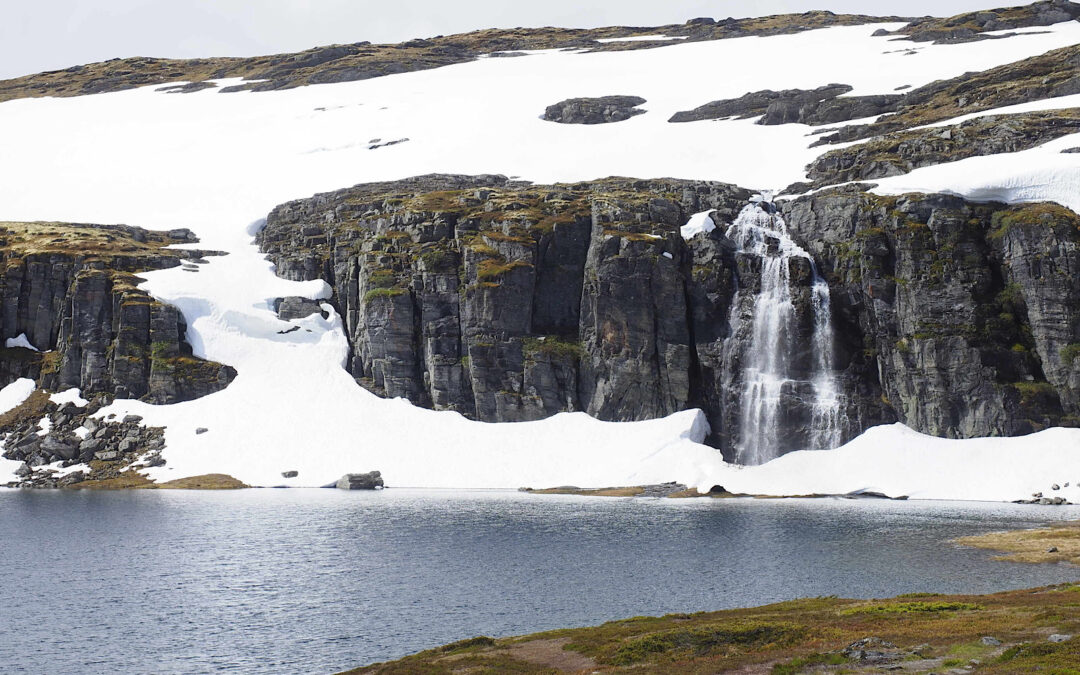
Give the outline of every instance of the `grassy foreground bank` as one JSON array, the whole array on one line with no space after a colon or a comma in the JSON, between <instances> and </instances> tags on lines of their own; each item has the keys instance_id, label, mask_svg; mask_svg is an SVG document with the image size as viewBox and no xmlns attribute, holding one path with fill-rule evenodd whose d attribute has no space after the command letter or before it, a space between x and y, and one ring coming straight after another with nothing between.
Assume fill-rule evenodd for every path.
<instances>
[{"instance_id":1,"label":"grassy foreground bank","mask_svg":"<svg viewBox=\"0 0 1080 675\"><path fill-rule=\"evenodd\" d=\"M832 597L805 599L746 609L632 618L592 627L560 630L507 638L474 637L390 662L366 666L348 672L352 674L403 675L601 673L792 675L800 673L1044 673L1058 675L1080 675L1080 583L976 596L963 595L912 594L884 600L852 600ZM966 537L958 543L1005 552L1004 559L1025 562L1080 562L1080 522L1051 527Z\"/></svg>"},{"instance_id":2,"label":"grassy foreground bank","mask_svg":"<svg viewBox=\"0 0 1080 675\"><path fill-rule=\"evenodd\" d=\"M746 609L625 619L594 627L560 630L502 639L476 637L392 661L348 671L354 674L485 674L612 673L761 674L902 672L907 673L1028 673L1080 674L1080 583L979 596L915 594L885 600L805 599Z\"/></svg>"}]
</instances>

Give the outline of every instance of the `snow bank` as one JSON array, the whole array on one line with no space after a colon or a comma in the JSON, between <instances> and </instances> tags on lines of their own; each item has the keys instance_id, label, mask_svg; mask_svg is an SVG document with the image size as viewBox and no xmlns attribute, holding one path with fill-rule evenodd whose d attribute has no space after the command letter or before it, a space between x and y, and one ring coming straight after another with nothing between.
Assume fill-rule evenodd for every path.
<instances>
[{"instance_id":1,"label":"snow bank","mask_svg":"<svg viewBox=\"0 0 1080 675\"><path fill-rule=\"evenodd\" d=\"M59 406L69 403L73 403L77 407L84 407L88 404L87 400L81 397L79 388L70 388L70 389L50 395L49 400L53 403Z\"/></svg>"},{"instance_id":2,"label":"snow bank","mask_svg":"<svg viewBox=\"0 0 1080 675\"><path fill-rule=\"evenodd\" d=\"M28 378L20 378L9 384L0 390L0 415L13 409L22 403L28 398L35 388L35 382Z\"/></svg>"},{"instance_id":3,"label":"snow bank","mask_svg":"<svg viewBox=\"0 0 1080 675\"><path fill-rule=\"evenodd\" d=\"M708 430L702 413L688 410L660 420L615 424L574 413L530 423L494 425L471 422L454 413L420 410L401 400L381 400L363 389L341 368L349 350L340 319L327 304L328 315L283 323L271 310L272 298L293 295L324 300L330 293L324 281L297 283L279 279L250 242L261 217L278 203L353 184L435 172L500 173L540 182L587 180L609 175L658 176L720 180L757 188L777 188L804 178L804 166L826 148L810 149L805 125L760 126L747 119L669 124L672 113L761 89L812 88L833 82L851 84L855 94L885 93L1007 63L1080 41L1080 23L1068 22L1020 39L922 47L910 56L870 33L896 24L831 28L794 35L674 44L651 50L586 53L544 51L513 59L492 59L369 80L259 93L219 94L215 89L179 96L157 93L157 87L75 98L14 100L0 104L0 219L124 223L156 228L190 227L202 240L197 247L226 250L193 273L177 268L144 274L144 289L183 311L195 354L234 366L239 374L227 390L168 407L121 399L99 414L140 414L148 425L166 425L166 466L148 470L152 478L164 480L211 472L229 473L252 485L318 486L349 472L381 470L389 485L440 487L597 486L679 481L706 489L713 484L753 492L843 492L873 486L919 496L1013 499L1025 496L1037 480L1055 480L1068 455L1041 442L1047 437L1077 448L1073 432L995 442L937 442L938 458L896 426L874 431L839 451L794 454L758 468L740 469L725 465L716 451L700 444ZM646 97L650 112L613 125L554 125L537 118L548 105L569 98L614 92ZM994 191L1019 199L1027 182L1042 175L1054 195L1066 192L1077 155L1043 156L1023 165L1027 173L1009 183L1004 164L988 181L965 175L910 174L918 182L958 181L959 189ZM724 68L724 77L700 78L702 64ZM978 478L978 489L961 482L959 467ZM371 149L374 138L411 141ZM1040 179L1026 189L1035 198ZM952 484L935 476L947 470Z\"/></svg>"},{"instance_id":4,"label":"snow bank","mask_svg":"<svg viewBox=\"0 0 1080 675\"><path fill-rule=\"evenodd\" d=\"M872 192L884 195L894 195L909 192L944 192L959 195L975 201L1029 202L1034 201L1053 201L1080 213L1080 153L1061 153L1062 150L1080 145L1080 134L1072 134L1025 151L996 155L974 157L950 163L921 168L904 175L874 181L879 184Z\"/></svg>"},{"instance_id":5,"label":"snow bank","mask_svg":"<svg viewBox=\"0 0 1080 675\"><path fill-rule=\"evenodd\" d=\"M952 440L923 435L899 424L872 428L840 449L828 451L809 451L790 453L764 465L753 467L723 466L709 476L718 484L734 492L777 495L820 494L844 494L856 491L878 492L893 497L904 496L919 499L1004 500L1026 499L1036 492L1080 502L1080 429L1050 429L1025 437ZM1069 487L1053 492L1054 483L1063 487L1068 482Z\"/></svg>"},{"instance_id":6,"label":"snow bank","mask_svg":"<svg viewBox=\"0 0 1080 675\"><path fill-rule=\"evenodd\" d=\"M0 414L6 413L24 402L35 389L35 381L28 378L20 378L0 389ZM0 485L15 479L14 472L23 462L8 460L0 456Z\"/></svg>"}]
</instances>

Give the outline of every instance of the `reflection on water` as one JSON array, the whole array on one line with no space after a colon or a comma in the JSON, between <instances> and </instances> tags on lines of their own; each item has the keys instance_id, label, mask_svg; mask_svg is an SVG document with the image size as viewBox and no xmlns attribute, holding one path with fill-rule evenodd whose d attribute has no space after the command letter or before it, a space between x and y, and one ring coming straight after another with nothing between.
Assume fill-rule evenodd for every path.
<instances>
[{"instance_id":1,"label":"reflection on water","mask_svg":"<svg viewBox=\"0 0 1080 675\"><path fill-rule=\"evenodd\" d=\"M5 573L0 599L0 661L8 672L326 672L390 658L474 635L510 635L639 615L748 606L804 596L884 597L907 592L986 592L1078 579L1080 570L1064 566L1024 566L991 561L990 554L944 543L955 536L1080 517L1080 508L961 503L828 500L665 500L581 498L498 492L388 490L375 493L314 490L84 492L80 491L0 491L0 567Z\"/></svg>"}]
</instances>

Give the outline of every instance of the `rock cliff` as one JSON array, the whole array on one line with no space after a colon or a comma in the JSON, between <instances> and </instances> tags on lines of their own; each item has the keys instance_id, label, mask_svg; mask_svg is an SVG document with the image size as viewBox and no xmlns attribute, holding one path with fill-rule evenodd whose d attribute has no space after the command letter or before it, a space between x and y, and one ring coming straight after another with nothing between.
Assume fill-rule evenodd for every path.
<instances>
[{"instance_id":1,"label":"rock cliff","mask_svg":"<svg viewBox=\"0 0 1080 675\"><path fill-rule=\"evenodd\" d=\"M278 275L297 280L324 278L335 288L332 301L343 316L352 347L349 369L362 385L377 393L491 422L530 420L579 409L605 420L646 420L693 406L704 409L713 428L709 441L730 455L738 441L739 380L724 363L733 356L732 301L740 287L754 288L761 261L745 254L724 233L751 193L731 185L693 181L610 179L579 184L533 185L495 176L425 176L398 182L364 185L285 204L272 211L257 241L277 264ZM1080 424L1080 275L1080 231L1076 214L1055 205L973 204L937 194L886 199L850 188L787 202L782 209L792 236L811 253L831 289L836 342L833 363L843 396L841 436L844 440L875 424L899 420L928 433L953 437L1026 433L1052 424ZM717 228L684 241L679 230L691 214L710 209ZM791 271L792 297L804 306L811 301L809 269ZM805 421L795 416L781 420L785 451L799 446Z\"/></svg>"},{"instance_id":2,"label":"rock cliff","mask_svg":"<svg viewBox=\"0 0 1080 675\"><path fill-rule=\"evenodd\" d=\"M42 387L57 391L77 386L86 397L101 393L109 397L139 398L157 403L171 403L193 399L225 387L236 374L230 367L195 358L185 339L186 324L176 308L153 300L147 293L136 288L138 272L184 265L194 273L207 251L163 249L168 244L196 241L187 229L161 233L133 227L47 223L0 223L0 338L13 339L22 334L34 349L14 346L0 350L0 386L22 376L37 379Z\"/></svg>"}]
</instances>

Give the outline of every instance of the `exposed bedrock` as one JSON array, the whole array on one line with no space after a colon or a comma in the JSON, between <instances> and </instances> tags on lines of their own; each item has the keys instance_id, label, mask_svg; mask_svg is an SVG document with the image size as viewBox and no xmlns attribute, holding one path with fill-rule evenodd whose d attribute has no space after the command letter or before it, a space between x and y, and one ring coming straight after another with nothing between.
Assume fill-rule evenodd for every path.
<instances>
[{"instance_id":1,"label":"exposed bedrock","mask_svg":"<svg viewBox=\"0 0 1080 675\"><path fill-rule=\"evenodd\" d=\"M1043 0L1026 5L972 12L946 18L938 17L927 17L913 21L895 33L916 42L950 43L1007 37L986 35L987 32L1038 26L1047 26L1080 18L1080 6L1069 0Z\"/></svg>"},{"instance_id":2,"label":"exposed bedrock","mask_svg":"<svg viewBox=\"0 0 1080 675\"><path fill-rule=\"evenodd\" d=\"M396 182L363 185L281 205L272 212L257 240L286 279L327 279L353 348L347 366L361 385L382 396L402 396L417 404L491 422L534 420L563 411L584 411L605 420L642 420L700 406L712 425L711 443L730 455L738 444L741 380L738 320L759 280L762 257L747 254L724 234L751 194L732 185L694 181L611 179L576 184L531 185L496 176L425 176ZM948 437L1021 434L1050 425L1080 422L1080 232L1076 215L1056 205L973 204L940 195L884 198L853 190L829 192L782 205L789 233L812 257L831 289L834 350L831 373L841 391L840 438L844 441L872 425L900 420L922 431ZM796 332L811 332L814 273L808 259L796 259L789 274ZM779 419L780 453L802 446L807 439L805 415L792 413ZM685 241L678 232L691 214L711 209L718 228ZM800 352L789 357L795 369L808 369L813 355ZM783 394L794 401L807 394L797 384Z\"/></svg>"},{"instance_id":3,"label":"exposed bedrock","mask_svg":"<svg viewBox=\"0 0 1080 675\"><path fill-rule=\"evenodd\" d=\"M884 399L901 421L923 432L948 437L1019 435L1056 424L1080 425L1080 359L1080 217L1055 203L1023 205L974 204L946 195L907 195L889 199L851 190L838 190L788 203L785 208L793 235L806 241L830 281L838 334L848 336L850 350L861 337L865 365L876 370ZM856 378L862 387L871 379L862 374Z\"/></svg>"},{"instance_id":4,"label":"exposed bedrock","mask_svg":"<svg viewBox=\"0 0 1080 675\"><path fill-rule=\"evenodd\" d=\"M736 117L740 119L761 116L757 123L764 125L773 125L795 123L814 125L828 124L878 115L891 111L904 96L896 94L847 97L841 96L853 90L851 86L842 84L831 84L812 90L802 90L796 89L779 91L765 90L748 93L739 98L714 101L689 111L681 111L672 116L668 121L675 123Z\"/></svg>"},{"instance_id":5,"label":"exposed bedrock","mask_svg":"<svg viewBox=\"0 0 1080 675\"><path fill-rule=\"evenodd\" d=\"M616 95L593 98L573 98L548 106L541 117L545 120L565 124L602 124L622 121L647 112L637 107L647 102L642 97Z\"/></svg>"},{"instance_id":6,"label":"exposed bedrock","mask_svg":"<svg viewBox=\"0 0 1080 675\"><path fill-rule=\"evenodd\" d=\"M156 301L137 287L137 272L177 266L185 260L199 260L207 252L161 248L168 244L196 241L186 229L163 234L130 227L41 223L0 223L0 298L0 338L11 339L22 335L39 351L17 346L0 349L0 385L21 377L37 378L42 387L57 391L77 386L87 396L98 394L167 403L190 400L223 388L236 376L232 368L193 357L190 345L185 340L186 324L177 308Z\"/></svg>"}]
</instances>

